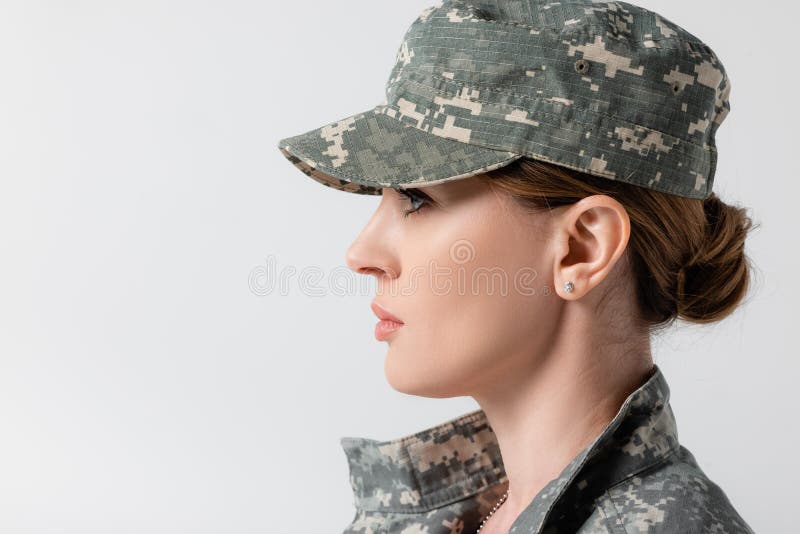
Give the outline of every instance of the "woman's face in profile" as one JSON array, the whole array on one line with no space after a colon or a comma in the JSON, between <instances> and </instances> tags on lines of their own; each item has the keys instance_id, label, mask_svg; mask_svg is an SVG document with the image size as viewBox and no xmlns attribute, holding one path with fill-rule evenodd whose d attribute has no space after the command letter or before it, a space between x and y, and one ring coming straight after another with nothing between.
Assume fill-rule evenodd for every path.
<instances>
[{"instance_id":1,"label":"woman's face in profile","mask_svg":"<svg viewBox=\"0 0 800 534\"><path fill-rule=\"evenodd\" d=\"M522 380L537 364L535 358L556 328L559 300L553 291L553 248L549 237L552 217L548 212L534 214L524 210L506 193L494 189L483 180L473 177L418 189L431 200L412 192L412 199L392 188L384 188L379 206L346 252L347 265L356 272L377 276L375 301L405 324L385 338L389 347L385 362L385 374L391 386L400 392L429 397L453 397L489 391L496 383L508 387L510 378ZM404 217L406 210L421 209Z\"/></svg>"}]
</instances>

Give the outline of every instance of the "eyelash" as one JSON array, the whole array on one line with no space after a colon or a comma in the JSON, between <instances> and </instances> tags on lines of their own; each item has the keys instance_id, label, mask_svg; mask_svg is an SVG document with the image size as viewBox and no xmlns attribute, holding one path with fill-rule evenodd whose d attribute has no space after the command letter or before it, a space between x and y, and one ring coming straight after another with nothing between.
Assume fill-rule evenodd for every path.
<instances>
[{"instance_id":1,"label":"eyelash","mask_svg":"<svg viewBox=\"0 0 800 534\"><path fill-rule=\"evenodd\" d=\"M414 190L414 193L412 193L407 190L398 189L399 193L409 199L413 206L413 201L422 201L421 205L417 207L412 207L412 209L404 210L403 213L403 218L406 218L412 214L420 211L424 207L429 204L432 200L423 193Z\"/></svg>"}]
</instances>

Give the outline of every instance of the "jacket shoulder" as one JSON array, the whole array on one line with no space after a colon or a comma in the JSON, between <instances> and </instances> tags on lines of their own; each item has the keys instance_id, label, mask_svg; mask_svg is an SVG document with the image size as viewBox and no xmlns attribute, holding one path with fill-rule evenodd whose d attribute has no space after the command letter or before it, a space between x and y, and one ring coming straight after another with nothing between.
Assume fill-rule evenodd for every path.
<instances>
[{"instance_id":1,"label":"jacket shoulder","mask_svg":"<svg viewBox=\"0 0 800 534\"><path fill-rule=\"evenodd\" d=\"M704 473L689 450L681 446L665 461L617 484L607 490L601 504L610 531L616 534L688 534L703 533L726 534L753 534L753 530L738 513L723 490Z\"/></svg>"}]
</instances>

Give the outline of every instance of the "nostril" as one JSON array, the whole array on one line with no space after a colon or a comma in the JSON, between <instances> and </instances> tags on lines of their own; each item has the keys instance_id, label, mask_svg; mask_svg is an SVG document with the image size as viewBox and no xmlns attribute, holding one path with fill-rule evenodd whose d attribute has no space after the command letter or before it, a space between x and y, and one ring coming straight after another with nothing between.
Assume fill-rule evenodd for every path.
<instances>
[{"instance_id":1,"label":"nostril","mask_svg":"<svg viewBox=\"0 0 800 534\"><path fill-rule=\"evenodd\" d=\"M379 278L385 275L385 271L379 268L371 267L360 267L362 268L353 269L357 274L368 275L374 275Z\"/></svg>"}]
</instances>

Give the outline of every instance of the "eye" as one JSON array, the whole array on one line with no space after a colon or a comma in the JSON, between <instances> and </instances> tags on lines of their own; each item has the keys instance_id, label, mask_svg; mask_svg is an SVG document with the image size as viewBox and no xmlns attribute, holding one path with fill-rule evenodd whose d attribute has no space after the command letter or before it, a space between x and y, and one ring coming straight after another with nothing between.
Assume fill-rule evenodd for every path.
<instances>
[{"instance_id":1,"label":"eye","mask_svg":"<svg viewBox=\"0 0 800 534\"><path fill-rule=\"evenodd\" d=\"M427 195L416 189L397 189L398 193L407 198L411 204L411 209L405 210L403 212L403 217L406 218L411 214L419 211L426 205L432 203L432 199Z\"/></svg>"}]
</instances>

